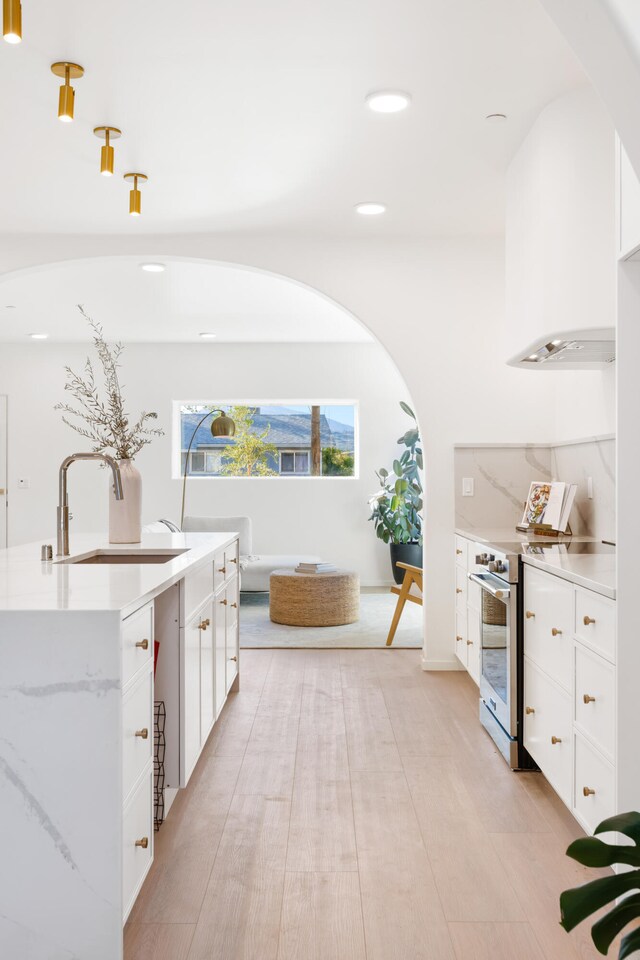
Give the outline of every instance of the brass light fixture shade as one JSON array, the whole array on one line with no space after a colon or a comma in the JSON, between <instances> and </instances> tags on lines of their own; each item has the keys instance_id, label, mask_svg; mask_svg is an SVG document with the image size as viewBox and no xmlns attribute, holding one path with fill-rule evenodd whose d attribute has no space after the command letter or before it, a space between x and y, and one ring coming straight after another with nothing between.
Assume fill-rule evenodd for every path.
<instances>
[{"instance_id":1,"label":"brass light fixture shade","mask_svg":"<svg viewBox=\"0 0 640 960\"><path fill-rule=\"evenodd\" d=\"M122 134L120 129L110 126L100 126L93 129L95 136L105 141L104 145L101 149L101 161L100 174L107 176L111 176L114 172L114 149L110 141L119 138Z\"/></svg>"},{"instance_id":2,"label":"brass light fixture shade","mask_svg":"<svg viewBox=\"0 0 640 960\"><path fill-rule=\"evenodd\" d=\"M70 79L77 79L82 77L84 73L84 68L76 63L64 61L62 62L57 62L51 65L51 70L54 75L64 78L64 84L60 87L59 98L58 118L64 122L73 122L74 112L75 93L74 89L70 84Z\"/></svg>"},{"instance_id":3,"label":"brass light fixture shade","mask_svg":"<svg viewBox=\"0 0 640 960\"><path fill-rule=\"evenodd\" d=\"M6 42L13 44L21 43L22 38L22 12L20 0L3 0L3 37Z\"/></svg>"},{"instance_id":4,"label":"brass light fixture shade","mask_svg":"<svg viewBox=\"0 0 640 960\"><path fill-rule=\"evenodd\" d=\"M198 430L207 418L217 413L221 415L214 419L211 425L211 433L214 438L231 438L235 435L236 429L235 422L220 409L208 410L199 421L192 433L185 458L183 473L183 481L181 515L180 525L182 529L185 511L186 485L188 473L189 458L192 446Z\"/></svg>"},{"instance_id":5,"label":"brass light fixture shade","mask_svg":"<svg viewBox=\"0 0 640 960\"><path fill-rule=\"evenodd\" d=\"M129 214L133 216L139 216L141 213L141 194L138 186L138 182L147 182L148 176L141 173L131 172L124 175L125 181L133 183L133 188L130 192Z\"/></svg>"}]
</instances>

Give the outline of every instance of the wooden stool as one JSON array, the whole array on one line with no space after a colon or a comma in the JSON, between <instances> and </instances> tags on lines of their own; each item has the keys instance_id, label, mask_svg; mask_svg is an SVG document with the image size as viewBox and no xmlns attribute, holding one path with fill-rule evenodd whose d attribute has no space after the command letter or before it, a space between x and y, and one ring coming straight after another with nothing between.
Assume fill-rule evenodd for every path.
<instances>
[{"instance_id":1,"label":"wooden stool","mask_svg":"<svg viewBox=\"0 0 640 960\"><path fill-rule=\"evenodd\" d=\"M398 595L398 599L394 613L389 633L386 642L387 647L392 644L399 622L402 613L407 600L422 606L422 596L418 596L410 592L412 584L415 583L422 595L423 585L423 573L422 569L402 562L397 562L395 566L405 570L404 578L401 587L394 586L390 588L392 593Z\"/></svg>"}]
</instances>

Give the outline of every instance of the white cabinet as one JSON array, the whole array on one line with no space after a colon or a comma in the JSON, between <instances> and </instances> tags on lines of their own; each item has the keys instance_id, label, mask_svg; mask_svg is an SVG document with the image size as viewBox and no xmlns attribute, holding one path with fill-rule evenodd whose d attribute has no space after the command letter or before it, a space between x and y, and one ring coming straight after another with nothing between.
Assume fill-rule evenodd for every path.
<instances>
[{"instance_id":1,"label":"white cabinet","mask_svg":"<svg viewBox=\"0 0 640 960\"><path fill-rule=\"evenodd\" d=\"M180 781L182 787L186 785L200 753L201 748L200 725L200 661L201 625L205 616L205 606L196 612L184 629L182 674L181 723L181 764Z\"/></svg>"},{"instance_id":2,"label":"white cabinet","mask_svg":"<svg viewBox=\"0 0 640 960\"><path fill-rule=\"evenodd\" d=\"M479 610L469 606L467 612L467 638L466 642L467 650L467 669L471 677L478 686L480 682L480 657L481 635L481 614Z\"/></svg>"},{"instance_id":3,"label":"white cabinet","mask_svg":"<svg viewBox=\"0 0 640 960\"><path fill-rule=\"evenodd\" d=\"M227 689L226 684L226 604L222 602L225 598L224 585L215 595L213 606L215 629L214 633L215 651L215 692L216 716L218 716L225 702Z\"/></svg>"},{"instance_id":4,"label":"white cabinet","mask_svg":"<svg viewBox=\"0 0 640 960\"><path fill-rule=\"evenodd\" d=\"M637 259L640 255L640 182L618 137L616 136L617 208L618 215L617 224L618 255L620 259Z\"/></svg>"},{"instance_id":5,"label":"white cabinet","mask_svg":"<svg viewBox=\"0 0 640 960\"><path fill-rule=\"evenodd\" d=\"M215 708L214 647L215 639L214 635L215 627L212 602L208 602L203 611L203 618L200 624L200 742L202 747L206 741L216 718Z\"/></svg>"},{"instance_id":6,"label":"white cabinet","mask_svg":"<svg viewBox=\"0 0 640 960\"><path fill-rule=\"evenodd\" d=\"M483 552L482 546L456 534L455 541L455 632L454 650L456 657L472 678L479 685L481 628L480 623L481 596L480 587L468 581L468 573L476 570L475 555Z\"/></svg>"},{"instance_id":7,"label":"white cabinet","mask_svg":"<svg viewBox=\"0 0 640 960\"><path fill-rule=\"evenodd\" d=\"M595 592L572 584L558 577L525 564L524 575L524 744L551 784L587 831L591 832L600 821L616 812L615 781L616 741L615 602Z\"/></svg>"},{"instance_id":8,"label":"white cabinet","mask_svg":"<svg viewBox=\"0 0 640 960\"><path fill-rule=\"evenodd\" d=\"M226 660L226 687L228 693L231 689L238 674L239 648L238 611L239 606L238 577L233 577L228 584L225 591L226 607L226 627L225 638Z\"/></svg>"}]
</instances>

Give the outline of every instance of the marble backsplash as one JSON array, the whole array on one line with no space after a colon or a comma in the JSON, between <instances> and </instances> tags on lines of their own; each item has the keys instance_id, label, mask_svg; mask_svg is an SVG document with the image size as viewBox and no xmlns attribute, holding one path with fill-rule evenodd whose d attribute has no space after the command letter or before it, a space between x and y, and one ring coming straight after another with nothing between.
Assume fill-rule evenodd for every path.
<instances>
[{"instance_id":1,"label":"marble backsplash","mask_svg":"<svg viewBox=\"0 0 640 960\"><path fill-rule=\"evenodd\" d=\"M511 527L520 522L527 493L532 480L562 480L578 483L578 489L570 518L571 532L615 541L615 440L612 436L559 444L541 445L499 445L459 446L454 449L456 526L471 530L489 527ZM462 497L462 478L474 478L474 497ZM593 499L587 497L587 477L593 480Z\"/></svg>"}]
</instances>

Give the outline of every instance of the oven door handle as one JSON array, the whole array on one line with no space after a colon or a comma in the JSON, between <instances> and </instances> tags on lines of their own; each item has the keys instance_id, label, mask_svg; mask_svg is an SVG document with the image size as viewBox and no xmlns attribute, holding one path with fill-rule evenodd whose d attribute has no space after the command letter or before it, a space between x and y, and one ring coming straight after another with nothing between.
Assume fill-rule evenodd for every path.
<instances>
[{"instance_id":1,"label":"oven door handle","mask_svg":"<svg viewBox=\"0 0 640 960\"><path fill-rule=\"evenodd\" d=\"M504 600L510 597L510 588L495 588L493 587L479 576L473 573L468 573L468 579L473 582L479 585L481 589L487 592L497 599Z\"/></svg>"}]
</instances>

